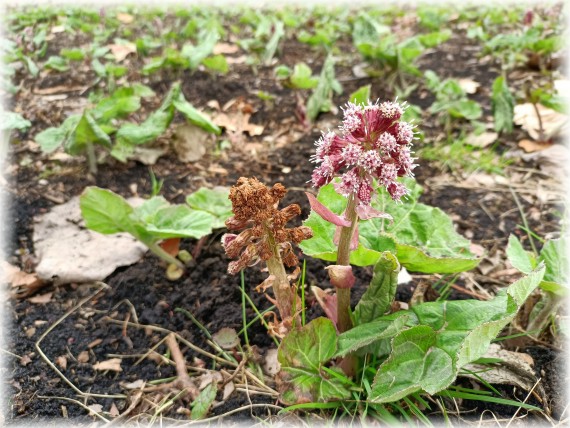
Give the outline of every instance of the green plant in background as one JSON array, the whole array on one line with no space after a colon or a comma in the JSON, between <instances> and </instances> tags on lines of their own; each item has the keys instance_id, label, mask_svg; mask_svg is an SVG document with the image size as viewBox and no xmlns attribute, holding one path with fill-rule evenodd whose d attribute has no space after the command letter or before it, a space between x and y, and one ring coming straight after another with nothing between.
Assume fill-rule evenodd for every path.
<instances>
[{"instance_id":1,"label":"green plant in background","mask_svg":"<svg viewBox=\"0 0 570 428\"><path fill-rule=\"evenodd\" d=\"M141 98L154 96L154 92L144 85L138 84L117 89L111 96L101 99L93 108L87 109L80 115L69 116L59 127L51 127L36 135L36 140L44 152L49 153L61 147L68 153L72 155L87 154L90 173L95 174L97 170L97 162L95 150L95 144L107 149L113 157L121 161L126 161L133 153L136 146L152 142L166 131L173 119L175 112L179 111L189 122L211 133L220 134L220 129L188 102L182 93L180 83L174 83L159 109L151 113L143 123L137 124L128 122L124 123L117 128L117 121L140 109ZM111 136L116 140L112 141Z\"/></svg>"},{"instance_id":2,"label":"green plant in background","mask_svg":"<svg viewBox=\"0 0 570 428\"><path fill-rule=\"evenodd\" d=\"M427 88L434 93L436 99L428 111L434 114L439 114L441 118L449 137L451 133L454 121L461 120L475 121L482 116L482 110L479 104L473 100L469 100L465 91L456 79L446 79L442 81L433 71L427 70L424 74Z\"/></svg>"},{"instance_id":3,"label":"green plant in background","mask_svg":"<svg viewBox=\"0 0 570 428\"><path fill-rule=\"evenodd\" d=\"M434 47L448 40L451 36L451 30L446 30L414 36L399 42L388 26L382 24L368 14L363 12L358 16L353 25L352 37L354 45L364 58L372 63L375 67L379 67L380 71L387 70L400 80L401 87L406 87L408 83L405 79L406 75L418 76L422 75L415 62L427 49Z\"/></svg>"},{"instance_id":4,"label":"green plant in background","mask_svg":"<svg viewBox=\"0 0 570 428\"><path fill-rule=\"evenodd\" d=\"M546 267L543 279L539 284L540 292L540 298L529 313L529 318L526 322L526 330L538 337L549 324L565 300L570 294L567 283L570 279L570 264L568 258L568 236L565 235L557 239L553 239L543 242L542 250L538 253L530 236L533 251L526 251L519 240L514 235L510 235L509 242L506 252L510 263L517 269L526 274L534 270L542 262Z\"/></svg>"},{"instance_id":5,"label":"green plant in background","mask_svg":"<svg viewBox=\"0 0 570 428\"><path fill-rule=\"evenodd\" d=\"M334 66L335 62L334 58L329 54L325 60L319 77L318 82L311 95L307 100L306 107L307 116L310 121L314 122L320 113L330 111L332 107L332 99L333 93L341 94L343 90L340 82L336 79Z\"/></svg>"},{"instance_id":6,"label":"green plant in background","mask_svg":"<svg viewBox=\"0 0 570 428\"><path fill-rule=\"evenodd\" d=\"M153 196L137 205L131 205L121 196L109 190L96 187L87 187L80 198L80 204L81 212L87 228L103 234L128 233L148 247L153 253L173 267L169 267L169 273L181 275L184 270L184 263L176 257L178 253L178 245L174 251L169 251L161 246L161 242L174 239L187 238L199 239L212 233L213 229L223 227L223 223L231 214L231 206L227 197L227 192L216 191L203 188L187 197L188 204L171 204L162 196ZM205 200L211 201L210 205L205 204Z\"/></svg>"},{"instance_id":7,"label":"green plant in background","mask_svg":"<svg viewBox=\"0 0 570 428\"><path fill-rule=\"evenodd\" d=\"M294 66L293 70L283 64L275 68L275 74L278 79L284 81L286 85L294 89L313 89L318 85L319 79L313 76L311 68L306 63L299 63Z\"/></svg>"}]
</instances>

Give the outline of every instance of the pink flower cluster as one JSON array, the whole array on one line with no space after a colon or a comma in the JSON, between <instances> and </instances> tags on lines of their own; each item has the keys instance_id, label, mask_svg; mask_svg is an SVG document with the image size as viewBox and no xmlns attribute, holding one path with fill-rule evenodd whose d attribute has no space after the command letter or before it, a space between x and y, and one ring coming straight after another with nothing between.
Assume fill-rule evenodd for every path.
<instances>
[{"instance_id":1,"label":"pink flower cluster","mask_svg":"<svg viewBox=\"0 0 570 428\"><path fill-rule=\"evenodd\" d=\"M312 183L314 187L319 188L332 181L334 177L340 176L341 180L334 185L338 193L346 196L355 195L359 205L368 206L374 194L373 179L386 188L393 199L397 201L408 193L408 189L396 180L400 176L412 176L415 165L411 156L411 147L414 136L413 126L400 120L404 109L398 102L384 102L364 106L348 103L344 109L344 119L340 127L341 135L331 131L324 133L316 143L316 153L311 158L317 165L312 174ZM344 174L339 172L345 168Z\"/></svg>"}]
</instances>

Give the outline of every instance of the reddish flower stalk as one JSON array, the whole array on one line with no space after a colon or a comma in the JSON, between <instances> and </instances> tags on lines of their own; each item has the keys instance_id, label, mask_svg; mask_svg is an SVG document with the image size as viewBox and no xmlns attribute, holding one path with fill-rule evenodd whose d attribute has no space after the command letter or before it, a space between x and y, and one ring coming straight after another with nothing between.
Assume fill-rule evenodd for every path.
<instances>
[{"instance_id":1,"label":"reddish flower stalk","mask_svg":"<svg viewBox=\"0 0 570 428\"><path fill-rule=\"evenodd\" d=\"M413 176L414 163L411 154L411 143L414 137L413 126L400 120L403 113L403 107L394 101L364 106L348 103L345 109L343 122L340 127L341 135L331 132L324 133L316 143L316 152L312 159L317 165L312 175L313 186L319 188L329 183L336 177L340 177L340 181L334 184L336 191L347 198L347 207L342 217L337 216L312 198L310 198L312 209L325 218L338 217L331 222L337 225L338 233L337 265L328 271L337 293L338 332L344 332L352 327L350 315L350 289L353 282L353 276L339 266L350 266L350 252L358 247L358 219L364 220L375 217L390 217L386 214L376 210L370 204L375 195L374 181L385 187L393 200L398 201L408 193L408 189L401 183L397 181L398 177Z\"/></svg>"},{"instance_id":2,"label":"reddish flower stalk","mask_svg":"<svg viewBox=\"0 0 570 428\"><path fill-rule=\"evenodd\" d=\"M236 274L245 268L261 262L266 262L270 276L259 286L263 289L272 286L277 307L282 321L279 326L274 326L274 332L282 337L295 323L299 326L296 306L297 302L296 293L290 283L291 277L285 270L285 266L296 267L299 259L294 254L292 244L297 244L303 240L312 237L312 230L305 226L290 228L285 227L287 222L301 213L300 207L294 203L280 210L276 207L287 191L279 182L269 189L255 178L247 178L241 177L231 189L229 197L232 203L232 210L235 215L226 221L227 228L232 231L243 230L238 235L229 233L222 236L222 244L228 256L237 260L230 262L227 269L230 274Z\"/></svg>"}]
</instances>

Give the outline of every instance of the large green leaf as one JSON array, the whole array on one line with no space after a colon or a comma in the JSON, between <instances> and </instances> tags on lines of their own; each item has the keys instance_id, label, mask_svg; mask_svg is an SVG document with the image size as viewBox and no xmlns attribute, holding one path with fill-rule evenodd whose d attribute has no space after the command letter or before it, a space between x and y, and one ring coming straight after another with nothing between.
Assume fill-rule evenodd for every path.
<instances>
[{"instance_id":1,"label":"large green leaf","mask_svg":"<svg viewBox=\"0 0 570 428\"><path fill-rule=\"evenodd\" d=\"M532 271L539 262L543 261L546 266L546 270L543 281L540 284L540 288L546 291L562 296L568 296L570 292L568 288L568 281L570 277L567 248L568 249L567 236L547 241L544 245L537 259L532 252L524 250L519 240L514 235L510 235L506 252L510 263L517 269L526 274Z\"/></svg>"},{"instance_id":2,"label":"large green leaf","mask_svg":"<svg viewBox=\"0 0 570 428\"><path fill-rule=\"evenodd\" d=\"M71 133L75 128L81 117L80 115L72 115L65 120L59 127L50 127L36 135L35 140L40 146L43 152L47 153L51 153L59 147L62 146L69 137Z\"/></svg>"},{"instance_id":3,"label":"large green leaf","mask_svg":"<svg viewBox=\"0 0 570 428\"><path fill-rule=\"evenodd\" d=\"M81 153L86 150L87 145L94 144L102 145L110 148L112 143L110 138L100 127L88 111L84 111L84 112L76 126L67 137L63 144L64 150L71 155L76 155Z\"/></svg>"},{"instance_id":4,"label":"large green leaf","mask_svg":"<svg viewBox=\"0 0 570 428\"><path fill-rule=\"evenodd\" d=\"M113 94L113 96L105 98L99 102L91 112L92 116L98 121L107 122L112 119L116 118L120 118L138 110L141 106L140 101L140 97L135 95L119 96L122 94Z\"/></svg>"},{"instance_id":5,"label":"large green leaf","mask_svg":"<svg viewBox=\"0 0 570 428\"><path fill-rule=\"evenodd\" d=\"M391 252L384 252L374 267L373 277L367 289L356 306L354 313L356 324L368 323L384 315L390 307L395 295L398 283L398 274L400 270L400 266L396 257Z\"/></svg>"},{"instance_id":6,"label":"large green leaf","mask_svg":"<svg viewBox=\"0 0 570 428\"><path fill-rule=\"evenodd\" d=\"M132 155L135 146L145 144L153 141L165 132L172 120L173 116L173 111L165 111L157 110L149 115L147 119L139 125L131 123L126 123L118 130L116 138L116 143L110 154L117 159L124 162Z\"/></svg>"},{"instance_id":7,"label":"large green leaf","mask_svg":"<svg viewBox=\"0 0 570 428\"><path fill-rule=\"evenodd\" d=\"M570 266L568 260L568 247L567 236L556 239L551 239L544 244L539 256L538 261L544 261L546 268L544 279L544 281L556 283L566 287L568 286L570 277Z\"/></svg>"},{"instance_id":8,"label":"large green leaf","mask_svg":"<svg viewBox=\"0 0 570 428\"><path fill-rule=\"evenodd\" d=\"M409 319L414 314L406 314L398 312L390 316L386 316L364 324L359 325L339 335L338 340L338 349L335 356L344 356L351 352L360 351L364 350L365 353L373 353L378 356L379 352L377 345L380 341L387 345L385 354L389 352L389 343L385 343L387 339L392 338L405 328L409 328L406 325Z\"/></svg>"},{"instance_id":9,"label":"large green leaf","mask_svg":"<svg viewBox=\"0 0 570 428\"><path fill-rule=\"evenodd\" d=\"M513 130L514 108L515 101L503 76L499 76L495 80L492 87L492 107L494 118L494 126L496 131L500 132L504 131L510 134Z\"/></svg>"},{"instance_id":10,"label":"large green leaf","mask_svg":"<svg viewBox=\"0 0 570 428\"><path fill-rule=\"evenodd\" d=\"M526 274L532 271L535 267L537 263L536 258L533 253L525 250L520 242L514 234L509 236L508 244L506 249L506 253L509 260L513 267Z\"/></svg>"},{"instance_id":11,"label":"large green leaf","mask_svg":"<svg viewBox=\"0 0 570 428\"><path fill-rule=\"evenodd\" d=\"M87 187L80 197L80 208L87 228L103 234L111 234L123 232L129 230L131 226L130 214L134 211L124 198L109 190L96 187Z\"/></svg>"},{"instance_id":12,"label":"large green leaf","mask_svg":"<svg viewBox=\"0 0 570 428\"><path fill-rule=\"evenodd\" d=\"M109 190L95 187L88 187L80 197L80 207L87 227L100 233L109 234L124 232L128 232L137 239L148 245L161 239L190 237L198 239L211 233L214 217L205 211L193 210L186 205L172 205L159 195L147 200L142 204L134 208L122 197Z\"/></svg>"},{"instance_id":13,"label":"large green leaf","mask_svg":"<svg viewBox=\"0 0 570 428\"><path fill-rule=\"evenodd\" d=\"M490 343L514 317L522 304L543 279L545 269L542 264L538 269L514 283L490 301L478 301L474 300L431 302L418 305L407 311L401 311L403 315L409 315L408 324L411 328L401 332L392 340L392 351L389 357L379 368L375 377L369 400L378 403L395 401L420 390L433 394L446 388L455 380L460 368L484 355ZM363 329L365 324L354 329ZM381 323L382 317L375 322ZM384 319L392 319L392 315Z\"/></svg>"},{"instance_id":14,"label":"large green leaf","mask_svg":"<svg viewBox=\"0 0 570 428\"><path fill-rule=\"evenodd\" d=\"M303 63L299 63L295 65L293 72L290 77L290 81L293 88L302 89L311 89L317 86L318 82L317 78L313 77L311 68L307 64Z\"/></svg>"},{"instance_id":15,"label":"large green leaf","mask_svg":"<svg viewBox=\"0 0 570 428\"><path fill-rule=\"evenodd\" d=\"M229 191L224 190L210 189L203 187L187 196L186 203L192 208L196 210L201 210L210 213L214 218L212 225L213 229L221 228L225 227L225 221L233 215L231 202L229 199Z\"/></svg>"},{"instance_id":16,"label":"large green leaf","mask_svg":"<svg viewBox=\"0 0 570 428\"><path fill-rule=\"evenodd\" d=\"M146 223L145 228L148 233L160 239L183 237L194 238L198 239L204 236L209 235L212 231L212 225L214 218L211 214L201 211L195 211L185 205L173 205L161 209L156 212L150 221Z\"/></svg>"},{"instance_id":17,"label":"large green leaf","mask_svg":"<svg viewBox=\"0 0 570 428\"><path fill-rule=\"evenodd\" d=\"M14 112L0 111L0 118L1 116L0 125L0 131L11 130L16 129L21 130L25 130L31 126L31 122L27 120L21 115Z\"/></svg>"},{"instance_id":18,"label":"large green leaf","mask_svg":"<svg viewBox=\"0 0 570 428\"><path fill-rule=\"evenodd\" d=\"M193 107L183 96L184 95L180 94L179 98L174 100L173 103L174 107L184 115L188 121L197 126L209 132L214 134L219 135L221 132L220 128L216 125L206 116Z\"/></svg>"},{"instance_id":19,"label":"large green leaf","mask_svg":"<svg viewBox=\"0 0 570 428\"><path fill-rule=\"evenodd\" d=\"M336 329L329 319L321 317L314 320L300 329L293 331L282 340L278 352L278 359L282 369L281 378L292 386L281 397L286 404L293 404L303 401L318 401L322 402L334 399L348 398L350 394L339 379L328 372L333 369L324 370L325 365L335 354L337 347L337 336Z\"/></svg>"},{"instance_id":20,"label":"large green leaf","mask_svg":"<svg viewBox=\"0 0 570 428\"><path fill-rule=\"evenodd\" d=\"M470 251L470 242L455 232L451 219L440 209L416 202L423 189L412 180L405 180L406 184L410 190L410 195L400 203L395 203L384 189L379 189L379 197L371 204L375 208L393 216L394 222L379 218L359 222L359 248L351 253L350 264L361 266L375 264L383 251L394 251L400 264L410 271L433 273L452 273L472 269L480 262ZM329 261L336 261L336 247L333 241L335 226L325 221L314 212L303 224L313 229L314 237L299 244L302 250L307 255ZM332 183L321 188L317 199L336 214L341 214L346 206L346 198L336 193Z\"/></svg>"}]
</instances>

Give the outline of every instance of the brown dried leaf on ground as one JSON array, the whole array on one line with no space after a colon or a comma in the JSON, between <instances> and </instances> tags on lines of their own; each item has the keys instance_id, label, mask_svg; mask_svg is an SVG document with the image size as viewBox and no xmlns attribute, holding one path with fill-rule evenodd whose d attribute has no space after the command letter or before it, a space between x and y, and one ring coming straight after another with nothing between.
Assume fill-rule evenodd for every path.
<instances>
[{"instance_id":1,"label":"brown dried leaf on ground","mask_svg":"<svg viewBox=\"0 0 570 428\"><path fill-rule=\"evenodd\" d=\"M204 130L191 124L182 124L176 128L172 142L174 150L179 160L184 163L191 162L195 162L201 159L206 154L207 146L211 143L212 135Z\"/></svg>"},{"instance_id":2,"label":"brown dried leaf on ground","mask_svg":"<svg viewBox=\"0 0 570 428\"><path fill-rule=\"evenodd\" d=\"M537 152L521 155L522 159L526 161L531 161L535 162L539 169L553 178L561 182L565 182L568 177L568 171L567 167L570 161L570 150L566 146L559 144L555 144L548 148Z\"/></svg>"},{"instance_id":3,"label":"brown dried leaf on ground","mask_svg":"<svg viewBox=\"0 0 570 428\"><path fill-rule=\"evenodd\" d=\"M217 125L225 129L234 147L243 151L245 140L243 134L246 133L251 137L261 135L264 130L264 126L250 123L251 115L255 112L252 105L248 103L242 98L238 98L230 101L224 105L218 113L213 115L213 122Z\"/></svg>"},{"instance_id":4,"label":"brown dried leaf on ground","mask_svg":"<svg viewBox=\"0 0 570 428\"><path fill-rule=\"evenodd\" d=\"M129 42L122 44L112 44L105 46L110 49L111 53L114 57L116 62L120 62L124 61L127 56L132 53L137 53L137 48L135 44Z\"/></svg>"},{"instance_id":5,"label":"brown dried leaf on ground","mask_svg":"<svg viewBox=\"0 0 570 428\"><path fill-rule=\"evenodd\" d=\"M516 386L526 391L529 391L534 388L541 398L546 399L545 392L541 384L537 383L537 379L533 368L534 362L531 356L525 353L514 352L503 349L497 344L491 344L484 358L497 358L503 361L497 365L491 366L487 365L471 364L467 365L465 369L477 374L476 375L465 373L459 375L476 380L482 379L491 384L503 384ZM490 366L494 369L489 370Z\"/></svg>"},{"instance_id":6,"label":"brown dried leaf on ground","mask_svg":"<svg viewBox=\"0 0 570 428\"><path fill-rule=\"evenodd\" d=\"M234 44L222 43L217 43L214 47L213 51L212 52L214 55L223 54L223 55L228 54L232 54L236 53L240 50L238 46Z\"/></svg>"},{"instance_id":7,"label":"brown dried leaf on ground","mask_svg":"<svg viewBox=\"0 0 570 428\"><path fill-rule=\"evenodd\" d=\"M556 136L566 134L569 130L569 117L565 114L559 113L540 104L535 105L539 113L542 125L544 136L543 140L548 141ZM534 105L530 103L516 105L514 111L514 123L521 126L534 140L541 140L539 133L540 125Z\"/></svg>"},{"instance_id":8,"label":"brown dried leaf on ground","mask_svg":"<svg viewBox=\"0 0 570 428\"><path fill-rule=\"evenodd\" d=\"M498 134L494 132L484 132L479 135L471 134L466 138L466 143L472 146L480 148L484 148L494 143L498 139Z\"/></svg>"},{"instance_id":9,"label":"brown dried leaf on ground","mask_svg":"<svg viewBox=\"0 0 570 428\"><path fill-rule=\"evenodd\" d=\"M552 144L547 142L539 142L527 139L523 139L518 142L518 146L523 149L526 153L531 153L547 149L547 148L552 147Z\"/></svg>"},{"instance_id":10,"label":"brown dried leaf on ground","mask_svg":"<svg viewBox=\"0 0 570 428\"><path fill-rule=\"evenodd\" d=\"M79 205L79 198L75 197L63 205L54 206L48 213L39 217L35 223L33 239L35 251L39 261L36 270L38 277L48 281L52 280L58 284L76 282L86 282L102 280L112 273L119 266L131 265L141 259L147 250L145 246L126 234L104 235L91 231L84 227Z\"/></svg>"},{"instance_id":11,"label":"brown dried leaf on ground","mask_svg":"<svg viewBox=\"0 0 570 428\"><path fill-rule=\"evenodd\" d=\"M111 358L111 359L100 362L97 363L93 365L93 369L95 370L104 371L110 370L111 371L115 371L119 372L122 371L121 365L121 361L123 361L119 358Z\"/></svg>"},{"instance_id":12,"label":"brown dried leaf on ground","mask_svg":"<svg viewBox=\"0 0 570 428\"><path fill-rule=\"evenodd\" d=\"M52 298L53 294L53 292L49 292L41 295L38 295L28 298L28 302L36 304L45 304L50 302Z\"/></svg>"},{"instance_id":13,"label":"brown dried leaf on ground","mask_svg":"<svg viewBox=\"0 0 570 428\"><path fill-rule=\"evenodd\" d=\"M477 82L469 78L460 78L462 79L458 79L458 83L461 88L468 94L475 94L480 86L480 83Z\"/></svg>"},{"instance_id":14,"label":"brown dried leaf on ground","mask_svg":"<svg viewBox=\"0 0 570 428\"><path fill-rule=\"evenodd\" d=\"M4 261L1 261L0 267L1 265L3 280L11 286L11 293L13 297L22 298L29 296L46 285L35 273L27 273L12 265Z\"/></svg>"}]
</instances>

